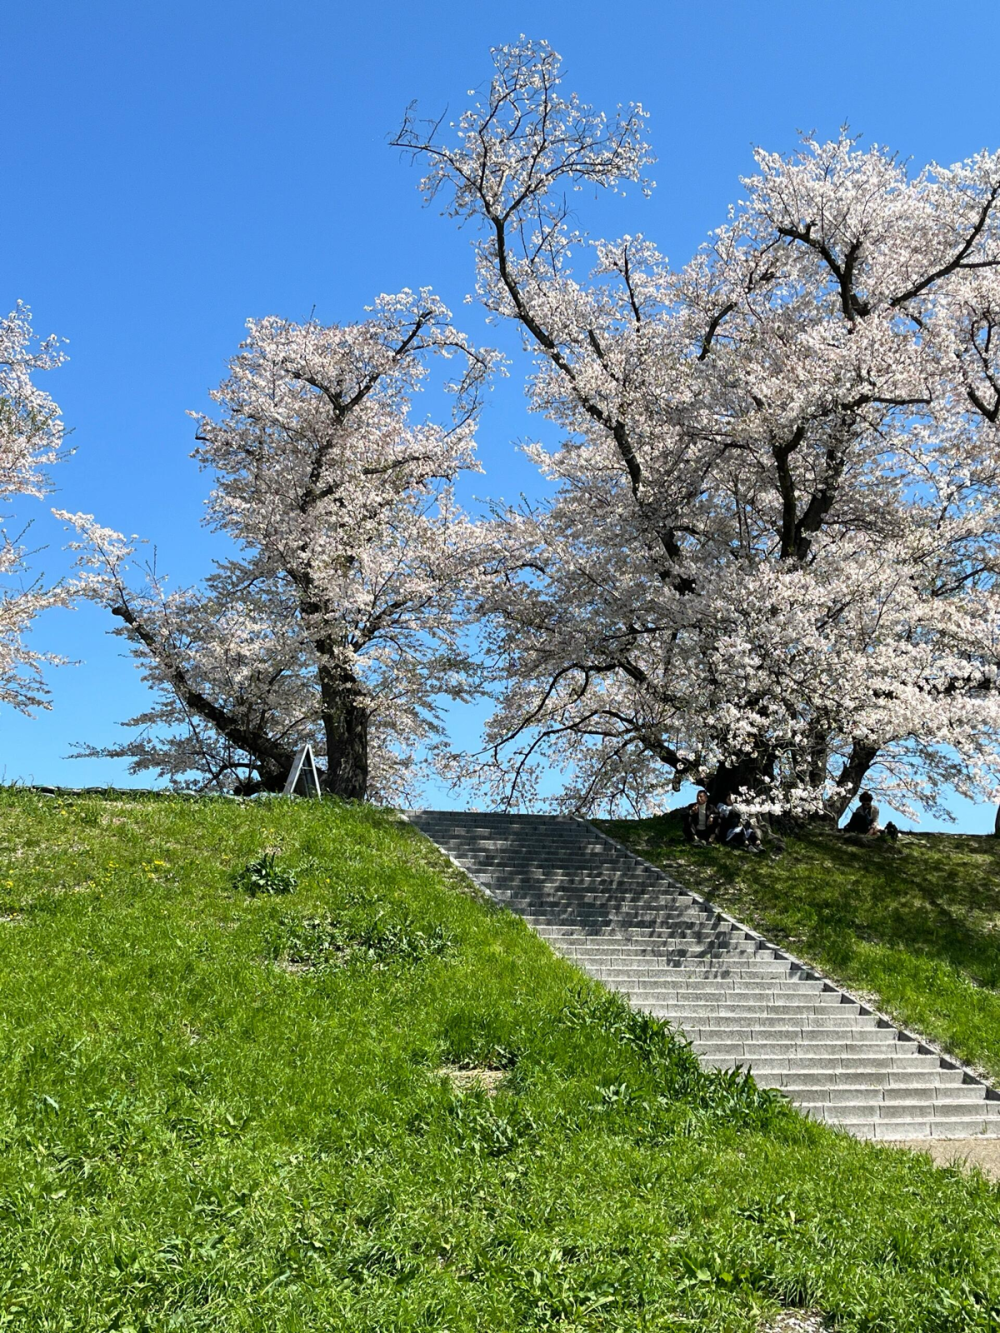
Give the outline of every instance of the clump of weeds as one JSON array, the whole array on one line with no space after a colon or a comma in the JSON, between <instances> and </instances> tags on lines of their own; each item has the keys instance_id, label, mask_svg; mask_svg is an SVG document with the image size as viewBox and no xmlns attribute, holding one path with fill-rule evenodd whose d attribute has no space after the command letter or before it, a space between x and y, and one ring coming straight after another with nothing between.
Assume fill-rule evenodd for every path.
<instances>
[{"instance_id":1,"label":"clump of weeds","mask_svg":"<svg viewBox=\"0 0 1000 1333\"><path fill-rule=\"evenodd\" d=\"M279 853L275 848L264 852L237 871L233 879L234 887L250 896L290 894L297 887L298 879L296 872L290 868L279 866L278 861Z\"/></svg>"}]
</instances>

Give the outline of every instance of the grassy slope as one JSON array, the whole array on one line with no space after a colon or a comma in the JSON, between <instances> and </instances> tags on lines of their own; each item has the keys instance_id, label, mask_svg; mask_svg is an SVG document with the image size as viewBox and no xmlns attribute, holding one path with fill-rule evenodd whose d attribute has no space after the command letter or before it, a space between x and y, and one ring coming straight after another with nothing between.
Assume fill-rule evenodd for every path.
<instances>
[{"instance_id":1,"label":"grassy slope","mask_svg":"<svg viewBox=\"0 0 1000 1333\"><path fill-rule=\"evenodd\" d=\"M752 1330L778 1304L819 1306L840 1330L937 1331L996 1328L1000 1319L1000 1192L980 1178L933 1169L924 1158L847 1140L772 1107L752 1089L703 1075L686 1049L588 984L513 918L472 898L431 849L385 813L309 803L60 800L0 793L0 958L0 1328L91 1333L100 1330L453 1330ZM232 870L274 843L301 875L290 897L247 897L231 888ZM366 943L313 971L276 965L316 919L339 944ZM456 1090L438 1068L465 1061L511 1066L498 1095Z\"/></svg>"},{"instance_id":2,"label":"grassy slope","mask_svg":"<svg viewBox=\"0 0 1000 1333\"><path fill-rule=\"evenodd\" d=\"M788 840L785 853L776 859L731 853L722 848L690 849L684 844L676 815L647 820L602 822L604 829L648 858L673 870L688 884L802 958L823 968L847 987L871 997L878 1007L998 1080L1000 1076L1000 841L989 836L905 835L895 848L882 842L862 847L831 832L815 831Z\"/></svg>"}]
</instances>

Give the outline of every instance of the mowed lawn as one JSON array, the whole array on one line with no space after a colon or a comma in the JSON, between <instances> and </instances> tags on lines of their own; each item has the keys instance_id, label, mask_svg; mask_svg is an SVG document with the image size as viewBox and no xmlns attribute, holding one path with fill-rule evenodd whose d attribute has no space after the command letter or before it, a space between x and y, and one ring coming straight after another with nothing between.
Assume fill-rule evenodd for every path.
<instances>
[{"instance_id":1,"label":"mowed lawn","mask_svg":"<svg viewBox=\"0 0 1000 1333\"><path fill-rule=\"evenodd\" d=\"M781 1308L821 1310L831 1329L926 1333L1000 1327L1000 1194L983 1178L935 1168L922 1156L856 1142L805 1122L747 1081L702 1072L686 1048L658 1023L633 1014L548 951L519 921L484 904L429 846L387 812L330 803L0 795L0 1138L0 1327L21 1331L374 1330L763 1330ZM234 873L268 848L299 880L291 894L254 896L234 886ZM488 1069L489 1090L470 1071Z\"/></svg>"},{"instance_id":2,"label":"mowed lawn","mask_svg":"<svg viewBox=\"0 0 1000 1333\"><path fill-rule=\"evenodd\" d=\"M904 1025L928 1037L993 1080L1000 1080L1000 839L991 836L906 834L894 845L880 840L863 846L832 831L813 829L787 839L785 852L776 859L729 852L722 847L690 848L684 843L677 814L644 820L599 821L606 832L679 876L686 883L797 956L815 964Z\"/></svg>"}]
</instances>

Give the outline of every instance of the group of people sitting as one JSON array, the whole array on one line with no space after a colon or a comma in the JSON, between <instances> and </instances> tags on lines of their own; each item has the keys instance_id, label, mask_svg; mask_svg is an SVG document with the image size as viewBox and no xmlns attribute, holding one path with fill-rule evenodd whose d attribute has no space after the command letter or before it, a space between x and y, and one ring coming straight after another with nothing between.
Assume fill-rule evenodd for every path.
<instances>
[{"instance_id":1,"label":"group of people sitting","mask_svg":"<svg viewBox=\"0 0 1000 1333\"><path fill-rule=\"evenodd\" d=\"M758 833L744 817L730 795L717 804L711 802L707 791L702 789L697 792L696 802L685 809L683 828L685 839L693 845L700 845L714 842L735 850L746 850L759 853L763 850Z\"/></svg>"},{"instance_id":2,"label":"group of people sitting","mask_svg":"<svg viewBox=\"0 0 1000 1333\"><path fill-rule=\"evenodd\" d=\"M735 849L757 852L763 851L758 833L744 817L730 795L717 804L711 802L707 790L700 789L693 804L684 810L683 834L687 842L693 845L716 843ZM861 792L858 806L851 816L843 831L847 833L865 836L885 835L894 841L898 834L896 827L891 821L883 831L879 821L879 811L870 792Z\"/></svg>"}]
</instances>

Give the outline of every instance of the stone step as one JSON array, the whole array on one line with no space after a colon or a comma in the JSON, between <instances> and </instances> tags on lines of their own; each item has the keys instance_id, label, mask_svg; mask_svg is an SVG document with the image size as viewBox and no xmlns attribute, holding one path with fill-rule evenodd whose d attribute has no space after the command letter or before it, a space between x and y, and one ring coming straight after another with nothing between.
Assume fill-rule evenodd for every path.
<instances>
[{"instance_id":1,"label":"stone step","mask_svg":"<svg viewBox=\"0 0 1000 1333\"><path fill-rule=\"evenodd\" d=\"M875 1016L851 1012L851 1006L842 1006L848 1012L841 1012L841 1005L828 1012L807 1011L803 1013L754 1013L738 1015L692 1015L677 1013L669 1016L670 1025L690 1033L718 1032L727 1040L742 1040L736 1034L749 1030L759 1033L795 1029L801 1030L831 1032L848 1031L892 1031L876 1027L878 1022Z\"/></svg>"},{"instance_id":2,"label":"stone step","mask_svg":"<svg viewBox=\"0 0 1000 1333\"><path fill-rule=\"evenodd\" d=\"M643 971L642 981L648 981L658 992L662 992L665 1003L673 1003L672 995L692 990L691 998L695 999L717 983L759 983L766 986L782 983L793 986L801 984L794 973L777 962L757 965L753 960L737 958L680 958L648 972ZM614 989L632 990L630 983L614 982Z\"/></svg>"},{"instance_id":3,"label":"stone step","mask_svg":"<svg viewBox=\"0 0 1000 1333\"><path fill-rule=\"evenodd\" d=\"M558 870L537 865L520 867L513 865L496 866L492 860L481 862L464 855L452 857L475 872L477 878L490 885L518 887L529 893L575 897L579 894L592 894L604 898L633 895L639 897L660 896L663 881L653 874L639 874L606 866L601 868L561 864ZM697 899L680 899L678 905L696 906Z\"/></svg>"},{"instance_id":4,"label":"stone step","mask_svg":"<svg viewBox=\"0 0 1000 1333\"><path fill-rule=\"evenodd\" d=\"M657 906L656 912L665 925L670 925L677 930L697 930L728 929L729 925L725 918L705 912L674 912L667 906ZM516 914L520 916L539 916L539 912L530 910L538 904L528 904ZM744 934L753 934L752 930L744 930ZM553 921L551 925L559 925L560 921ZM507 905L505 898L500 898L503 903Z\"/></svg>"},{"instance_id":5,"label":"stone step","mask_svg":"<svg viewBox=\"0 0 1000 1333\"><path fill-rule=\"evenodd\" d=\"M589 918L605 919L609 917L631 920L653 914L664 924L683 929L734 929L733 925L718 914L703 912L693 909L677 909L657 898L645 903L619 907L606 902L594 904L552 903L541 901L519 902L506 898L495 898L522 916L552 917L552 924L561 924L559 917L566 914L583 922ZM742 927L736 927L752 935Z\"/></svg>"},{"instance_id":6,"label":"stone step","mask_svg":"<svg viewBox=\"0 0 1000 1333\"><path fill-rule=\"evenodd\" d=\"M624 947L634 952L644 951L654 960L658 958L669 962L669 946L664 944L664 939L659 936L652 938L636 933L627 933L606 931L599 934L579 931L573 934L556 934L545 931L543 936L555 947L578 949L588 956L617 951ZM698 939L696 934L689 932L685 934L674 934L665 937L676 941ZM747 943L751 942L763 946L763 942L751 937L750 941L737 939L733 942ZM719 943L727 943L726 937L722 936Z\"/></svg>"},{"instance_id":7,"label":"stone step","mask_svg":"<svg viewBox=\"0 0 1000 1333\"><path fill-rule=\"evenodd\" d=\"M555 946L566 947L607 944L637 946L642 946L660 955L662 961L669 962L674 938L668 931L638 930L627 932L613 929L588 931L585 935L572 932L572 927L534 926L537 933ZM754 941L736 941L737 945L753 943L756 956L772 959L778 958L780 953L775 949L759 945ZM785 958L780 960L787 965L789 960ZM727 948L724 944L718 948Z\"/></svg>"},{"instance_id":8,"label":"stone step","mask_svg":"<svg viewBox=\"0 0 1000 1333\"><path fill-rule=\"evenodd\" d=\"M709 944L725 947L750 944L758 946L760 941L745 932L708 927L702 928L675 928L668 943L659 952L668 952L671 946L694 943ZM597 945L591 947L599 947L600 941Z\"/></svg>"},{"instance_id":9,"label":"stone step","mask_svg":"<svg viewBox=\"0 0 1000 1333\"><path fill-rule=\"evenodd\" d=\"M521 916L539 935L555 944L561 943L567 946L577 946L595 951L606 946L617 947L624 944L634 948L644 947L662 955L669 952L669 941L677 937L675 932L693 929L685 923L663 924L653 929L625 928L610 921L600 926L590 925L583 927L576 923L555 921L533 914L536 919L534 924L525 916Z\"/></svg>"},{"instance_id":10,"label":"stone step","mask_svg":"<svg viewBox=\"0 0 1000 1333\"><path fill-rule=\"evenodd\" d=\"M637 928L605 922L592 926L584 926L577 921L551 920L547 916L536 914L518 914L547 938L558 938L575 939L581 943L601 942L607 939L620 939L635 943L647 940L652 942L669 940L674 929L687 927L678 922L664 921L663 925L645 928Z\"/></svg>"},{"instance_id":11,"label":"stone step","mask_svg":"<svg viewBox=\"0 0 1000 1333\"><path fill-rule=\"evenodd\" d=\"M439 839L437 843L456 859L480 867L489 873L537 873L550 870L556 877L578 872L596 875L623 875L638 881L663 881L654 868L637 864L623 856L608 856L598 848L573 848L568 844L548 843L544 850L513 847L502 850L467 843L457 839Z\"/></svg>"},{"instance_id":12,"label":"stone step","mask_svg":"<svg viewBox=\"0 0 1000 1333\"><path fill-rule=\"evenodd\" d=\"M669 1013L670 1021L676 1025L688 1024L695 1027L723 1020L743 1020L771 1017L787 1022L799 1019L819 1019L832 1022L851 1021L855 1018L875 1019L873 1015L864 1015L860 1003L843 1003L835 996L836 1003L824 1003L822 993L814 1003L799 1003L793 997L786 1001L774 1001L761 1004L734 1005L718 1004L697 1005L689 1004L680 1005Z\"/></svg>"},{"instance_id":13,"label":"stone step","mask_svg":"<svg viewBox=\"0 0 1000 1333\"><path fill-rule=\"evenodd\" d=\"M650 1011L656 1016L665 1016L665 1005L676 1009L678 998L714 995L727 996L731 994L746 997L765 995L836 994L824 991L824 982L784 977L774 978L732 977L692 978L675 969L676 979L671 977L669 995L667 991Z\"/></svg>"},{"instance_id":14,"label":"stone step","mask_svg":"<svg viewBox=\"0 0 1000 1333\"><path fill-rule=\"evenodd\" d=\"M697 916L692 914L674 915L652 907L634 911L620 911L616 909L561 907L541 903L519 904L500 898L498 902L539 928L561 929L585 936L594 930L603 931L614 930L619 932L656 931L667 936L689 933L711 936L758 939L754 932L733 926L726 921Z\"/></svg>"},{"instance_id":15,"label":"stone step","mask_svg":"<svg viewBox=\"0 0 1000 1333\"><path fill-rule=\"evenodd\" d=\"M705 960L705 966L712 966L720 958L732 961L734 966L744 966L748 960L760 960L761 954L769 951L756 949L742 942L730 948L715 944L701 944L696 940L677 945L667 957L654 957L641 961L634 961L625 956L618 961L598 964L588 959L588 969L596 976L600 971L602 980L608 980L609 974L642 972L644 976L660 976L671 971L679 961L694 965L698 960ZM764 958L768 962L785 962L784 958Z\"/></svg>"},{"instance_id":16,"label":"stone step","mask_svg":"<svg viewBox=\"0 0 1000 1333\"><path fill-rule=\"evenodd\" d=\"M762 969L750 970L724 966L720 964L695 974L678 964L668 972L656 978L656 991L647 995L644 1007L656 1017L664 1017L668 1014L659 1010L664 1007L675 1012L678 1007L676 997L682 985L690 992L697 993L720 986L730 984L734 987L757 984L765 987L794 986L799 983L789 979L789 974L776 971L771 973Z\"/></svg>"},{"instance_id":17,"label":"stone step","mask_svg":"<svg viewBox=\"0 0 1000 1333\"><path fill-rule=\"evenodd\" d=\"M709 983L715 980L783 980L790 976L791 968L780 960L760 960L756 957L735 957L728 961L726 955L703 960L678 958L675 962L666 964L663 974L663 983L672 985L673 979L686 980L691 984Z\"/></svg>"},{"instance_id":18,"label":"stone step","mask_svg":"<svg viewBox=\"0 0 1000 1333\"><path fill-rule=\"evenodd\" d=\"M861 1115L821 1117L825 1122L843 1129L856 1137L889 1140L944 1138L995 1137L1000 1136L1000 1121L981 1117L961 1119L936 1118L932 1116L917 1118L882 1118L872 1119Z\"/></svg>"},{"instance_id":19,"label":"stone step","mask_svg":"<svg viewBox=\"0 0 1000 1333\"><path fill-rule=\"evenodd\" d=\"M692 941L676 945L672 950L669 958L654 960L649 969L642 968L643 974L664 975L675 969L677 963L695 963L702 959L706 966L711 966L721 960L731 962L733 966L744 967L750 962L763 960L773 965L784 960L775 960L769 951L757 950L753 945L741 942L733 946L720 946Z\"/></svg>"},{"instance_id":20,"label":"stone step","mask_svg":"<svg viewBox=\"0 0 1000 1333\"><path fill-rule=\"evenodd\" d=\"M566 843L548 842L544 849L516 847L500 850L456 841L441 840L440 844L455 858L480 868L486 873L523 875L537 877L543 873L551 873L556 880L578 873L595 877L623 877L638 883L664 882L653 867L640 865L623 856L608 857L600 848L578 848Z\"/></svg>"},{"instance_id":21,"label":"stone step","mask_svg":"<svg viewBox=\"0 0 1000 1333\"><path fill-rule=\"evenodd\" d=\"M987 1102L976 1105L966 1101L951 1102L939 1100L923 1100L912 1103L876 1103L866 1102L827 1104L803 1103L793 1099L815 1118L842 1123L855 1118L866 1120L872 1118L887 1120L926 1120L967 1121L971 1119L1000 1121L1000 1112L990 1113Z\"/></svg>"},{"instance_id":22,"label":"stone step","mask_svg":"<svg viewBox=\"0 0 1000 1333\"><path fill-rule=\"evenodd\" d=\"M861 1009L860 1005L846 1001L838 991L821 989L823 983L798 980L783 984L781 989L738 989L715 992L702 989L692 991L674 986L676 1001L666 1001L673 1013L689 1009L696 1014L702 1006L724 1010L730 1008L756 1013L775 1012L794 1012L796 1008L804 1007L811 1012L823 1012L843 1008L849 1012Z\"/></svg>"},{"instance_id":23,"label":"stone step","mask_svg":"<svg viewBox=\"0 0 1000 1333\"><path fill-rule=\"evenodd\" d=\"M581 837L581 826L578 822L555 819L547 824L522 823L516 828L498 821L469 824L452 820L420 818L417 822L421 828L433 823L436 836L462 838L468 841L491 841L502 847L512 844L539 842L565 837L576 845L588 845L603 846L612 851L616 850L613 846L605 843L588 830L589 836Z\"/></svg>"},{"instance_id":24,"label":"stone step","mask_svg":"<svg viewBox=\"0 0 1000 1333\"><path fill-rule=\"evenodd\" d=\"M494 895L505 894L503 902L514 901L521 907L536 905L555 910L633 910L654 907L664 915L680 920L687 919L700 923L719 923L728 920L720 913L697 903L681 903L664 898L658 888L648 891L641 889L619 888L605 884L580 886L574 889L531 888L507 876L499 877L475 876L478 882L486 885Z\"/></svg>"},{"instance_id":25,"label":"stone step","mask_svg":"<svg viewBox=\"0 0 1000 1333\"><path fill-rule=\"evenodd\" d=\"M695 948L728 950L732 952L748 949L752 952L774 954L777 950L768 948L752 936L748 938L737 934L714 934L710 932L696 932L692 930L682 933L672 930L652 938L652 944L656 946L656 952L667 957L678 949L688 949ZM555 940L565 940L565 936L552 937L545 934L544 938L555 938ZM584 946L584 937L575 943ZM595 944L601 944L602 940L597 940ZM540 918L532 917L536 922Z\"/></svg>"},{"instance_id":26,"label":"stone step","mask_svg":"<svg viewBox=\"0 0 1000 1333\"><path fill-rule=\"evenodd\" d=\"M572 950L557 947L555 951L567 960L575 962L593 976L602 968L640 970L649 975L667 975L677 977L681 976L682 969L678 966L679 960L663 956L661 952L641 949L631 950L627 949L615 951L603 949L598 953ZM789 976L797 975L786 960L774 960L786 967Z\"/></svg>"},{"instance_id":27,"label":"stone step","mask_svg":"<svg viewBox=\"0 0 1000 1333\"><path fill-rule=\"evenodd\" d=\"M982 1103L989 1114L1000 1114L1000 1103L985 1100L984 1090L981 1086L960 1084L946 1085L869 1087L847 1084L839 1086L809 1089L782 1089L799 1105L847 1105L876 1103L887 1107L900 1106L926 1106L932 1103L936 1106L952 1108L959 1107L967 1111L970 1103ZM950 1109L940 1114L953 1114Z\"/></svg>"},{"instance_id":28,"label":"stone step","mask_svg":"<svg viewBox=\"0 0 1000 1333\"><path fill-rule=\"evenodd\" d=\"M631 876L638 880L653 880L668 885L681 896L693 898L698 896L651 865L639 862L622 853L608 855L606 851L594 846L573 847L566 842L549 841L544 848L511 847L502 852L457 840L441 840L441 844L451 849L450 854L474 861L493 873L514 870L534 872L544 868L557 874L580 870L595 874L618 874Z\"/></svg>"},{"instance_id":29,"label":"stone step","mask_svg":"<svg viewBox=\"0 0 1000 1333\"><path fill-rule=\"evenodd\" d=\"M721 972L743 974L748 979L796 979L801 973L788 960L766 957L768 950L742 953L717 950L704 950L696 948L688 953L657 958L651 971L656 975L674 977L681 981L709 981ZM565 957L584 965L589 961L568 951L561 951Z\"/></svg>"},{"instance_id":30,"label":"stone step","mask_svg":"<svg viewBox=\"0 0 1000 1333\"><path fill-rule=\"evenodd\" d=\"M572 946L568 948L563 941L550 941L563 956L572 958L592 972L604 967L641 968L652 973L672 968L671 956L658 948L635 947L614 942Z\"/></svg>"},{"instance_id":31,"label":"stone step","mask_svg":"<svg viewBox=\"0 0 1000 1333\"><path fill-rule=\"evenodd\" d=\"M548 841L543 849L521 848L514 846L496 849L485 843L470 844L459 839L442 839L441 843L455 858L488 868L495 873L512 871L546 869L557 875L570 873L575 870L586 870L604 875L616 873L625 874L635 879L662 882L662 878L653 868L641 865L624 856L609 856L601 847L583 847L557 846Z\"/></svg>"},{"instance_id":32,"label":"stone step","mask_svg":"<svg viewBox=\"0 0 1000 1333\"><path fill-rule=\"evenodd\" d=\"M718 914L699 911L695 909L675 909L658 898L623 902L610 900L607 895L595 895L595 901L586 901L583 895L559 899L537 895L529 896L500 888L494 890L493 896L505 905L521 914L549 916L573 912L634 915L638 912L655 911L658 917L681 928L694 929L743 930Z\"/></svg>"},{"instance_id":33,"label":"stone step","mask_svg":"<svg viewBox=\"0 0 1000 1333\"><path fill-rule=\"evenodd\" d=\"M674 993L678 990L677 981L681 970L676 964L665 964L647 969L633 962L622 960L606 966L586 968L589 974L614 989L629 990L635 985L653 982L661 991ZM677 1011L695 1016L702 1012L706 1017L720 1012L724 1008L732 1008L733 1002L725 999L711 1000L700 999L698 992L689 1003L681 1001L676 1005ZM753 1012L761 1012L761 1006L750 999L744 1007ZM804 993L802 1003L807 1004L812 1003Z\"/></svg>"},{"instance_id":34,"label":"stone step","mask_svg":"<svg viewBox=\"0 0 1000 1333\"><path fill-rule=\"evenodd\" d=\"M616 981L614 988L626 994L644 994L651 1004L668 1004L675 1013L685 1008L683 1002L676 1002L672 997L683 989L691 990L692 986L712 985L716 982L739 981L748 983L762 981L768 984L779 984L782 980L788 985L799 985L798 981L788 981L787 973L780 976L761 976L760 968L751 973L744 969L712 966L712 973L709 977L706 969L698 971L696 980L691 980L678 963L657 972L649 973L635 981ZM696 988L695 994L705 993ZM679 985L687 979L687 986Z\"/></svg>"},{"instance_id":35,"label":"stone step","mask_svg":"<svg viewBox=\"0 0 1000 1333\"><path fill-rule=\"evenodd\" d=\"M583 831L592 838L600 836L586 821L575 815L564 813L538 813L512 814L496 811L434 810L421 810L412 813L411 818L418 822L451 823L463 829L478 827L493 828L514 832L535 828L569 827Z\"/></svg>"},{"instance_id":36,"label":"stone step","mask_svg":"<svg viewBox=\"0 0 1000 1333\"><path fill-rule=\"evenodd\" d=\"M578 878L596 883L614 881L639 886L664 885L664 880L653 868L637 866L623 858L609 859L598 851L577 854L557 848L544 853L513 851L503 853L483 851L456 842L449 844L443 841L440 845L455 859L486 875L522 878L528 883L550 882L554 885L564 884ZM694 897L684 890L685 898Z\"/></svg>"},{"instance_id":37,"label":"stone step","mask_svg":"<svg viewBox=\"0 0 1000 1333\"><path fill-rule=\"evenodd\" d=\"M702 1055L703 1063L712 1067L730 1069L749 1067L754 1077L764 1086L768 1086L772 1074L783 1072L823 1072L831 1076L839 1072L860 1073L916 1072L933 1067L937 1062L935 1057L917 1054L910 1056L877 1052L867 1056L849 1055L834 1056L817 1053L777 1056L724 1056Z\"/></svg>"},{"instance_id":38,"label":"stone step","mask_svg":"<svg viewBox=\"0 0 1000 1333\"><path fill-rule=\"evenodd\" d=\"M664 944L664 938L647 933L637 933L631 939L618 934L610 934L595 941L595 937L588 936L588 944L613 945L630 945L646 949L657 956L657 960L668 966L675 951L670 944ZM739 940L731 950L728 945L711 945L690 941L678 948L690 948L694 945L706 948L719 950L719 956L730 954L737 958L756 958L762 962L778 962L786 968L792 963L790 959L781 957L777 949L769 949L757 946L755 941ZM583 946L583 941L560 934L549 934L544 928L537 931L543 939L565 952ZM741 946L753 945L749 952L739 952ZM585 958L598 950L593 949Z\"/></svg>"},{"instance_id":39,"label":"stone step","mask_svg":"<svg viewBox=\"0 0 1000 1333\"><path fill-rule=\"evenodd\" d=\"M947 1088L954 1092L957 1088L969 1086L983 1096L984 1091L979 1084L966 1085L963 1081L966 1076L962 1070L940 1067L932 1058L926 1058L926 1067L915 1071L892 1070L879 1072L853 1071L775 1072L761 1073L760 1078L766 1078L768 1086L776 1087L793 1095L803 1092L827 1090L831 1093L842 1088L866 1087L887 1090L909 1090L916 1089L929 1095L936 1088Z\"/></svg>"},{"instance_id":40,"label":"stone step","mask_svg":"<svg viewBox=\"0 0 1000 1333\"><path fill-rule=\"evenodd\" d=\"M633 936L659 939L664 947L668 948L674 932L678 928L690 928L688 924L652 911L640 913L625 913L594 911L581 912L549 913L534 909L516 913L530 925L544 935L575 933L600 937L601 933L629 934Z\"/></svg>"},{"instance_id":41,"label":"stone step","mask_svg":"<svg viewBox=\"0 0 1000 1333\"><path fill-rule=\"evenodd\" d=\"M841 1039L831 1039L831 1034L818 1031L787 1032L783 1035L749 1033L742 1037L710 1032L704 1038L687 1033L696 1052L707 1057L741 1059L753 1065L758 1061L804 1056L815 1058L827 1057L834 1059L865 1055L892 1057L899 1044L895 1037L885 1037L882 1030L862 1031L848 1033Z\"/></svg>"},{"instance_id":42,"label":"stone step","mask_svg":"<svg viewBox=\"0 0 1000 1333\"><path fill-rule=\"evenodd\" d=\"M477 880L487 884L491 891L514 893L523 898L522 907L541 906L547 909L592 912L620 911L624 913L653 910L673 919L690 919L700 922L721 920L721 914L703 909L697 904L688 904L665 901L660 891L619 893L607 885L559 894L525 890L522 886L506 877L494 880L476 876Z\"/></svg>"}]
</instances>

